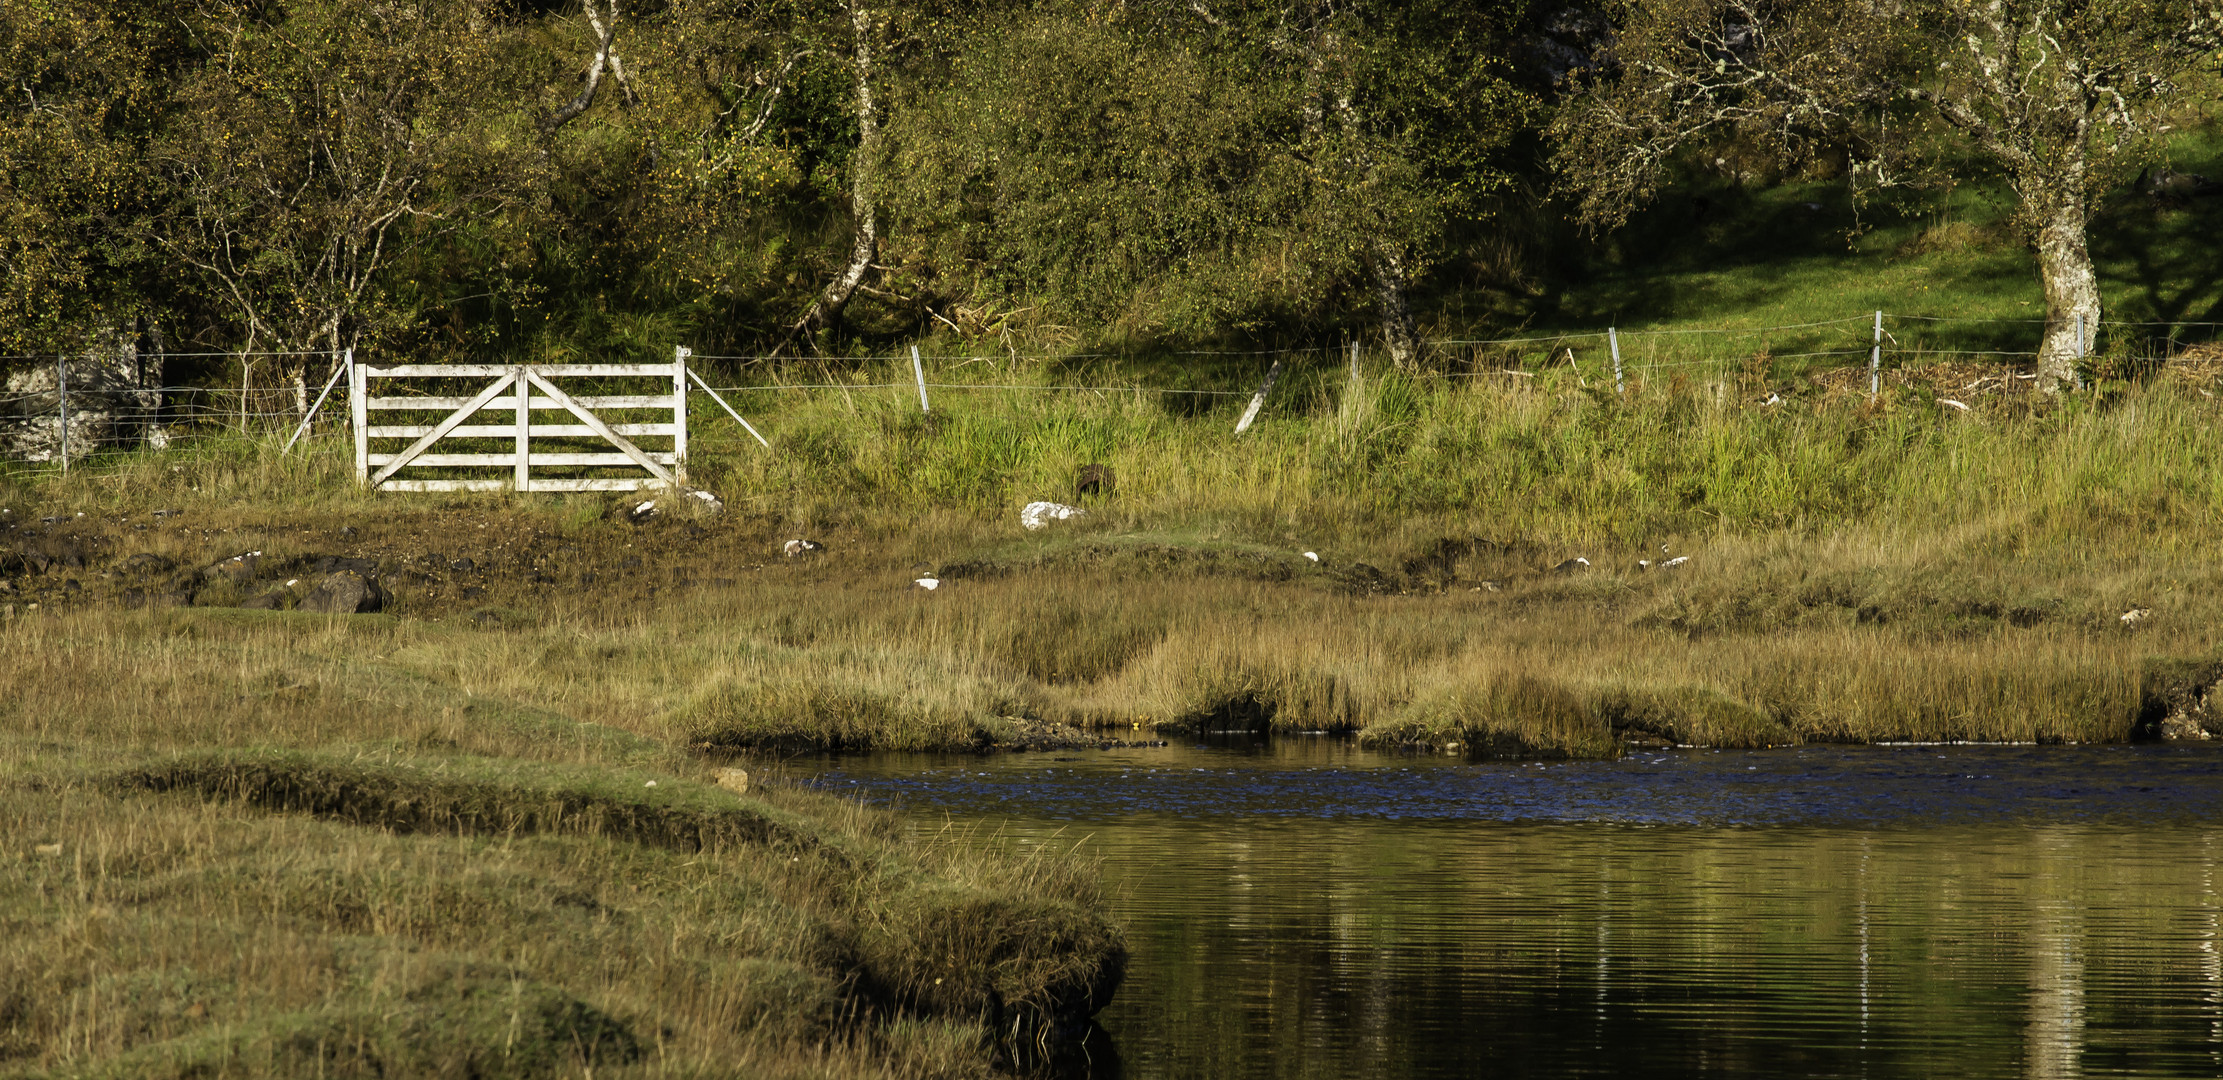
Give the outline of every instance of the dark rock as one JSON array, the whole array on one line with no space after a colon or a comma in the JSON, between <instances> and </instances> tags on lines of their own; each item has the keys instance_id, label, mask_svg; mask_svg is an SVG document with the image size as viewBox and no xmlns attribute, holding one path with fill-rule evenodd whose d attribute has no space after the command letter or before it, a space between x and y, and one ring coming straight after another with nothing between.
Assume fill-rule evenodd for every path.
<instances>
[{"instance_id":1,"label":"dark rock","mask_svg":"<svg viewBox=\"0 0 2223 1080\"><path fill-rule=\"evenodd\" d=\"M476 569L474 561L467 557L454 560L448 565L452 572L470 572Z\"/></svg>"},{"instance_id":2,"label":"dark rock","mask_svg":"<svg viewBox=\"0 0 2223 1080\"><path fill-rule=\"evenodd\" d=\"M2140 714L2133 728L2134 739L2200 740L2223 735L2223 663L2211 660L2155 659L2146 660L2140 678Z\"/></svg>"},{"instance_id":3,"label":"dark rock","mask_svg":"<svg viewBox=\"0 0 2223 1080\"><path fill-rule=\"evenodd\" d=\"M252 610L283 610L288 594L283 590L272 590L249 599L240 604L240 608Z\"/></svg>"},{"instance_id":4,"label":"dark rock","mask_svg":"<svg viewBox=\"0 0 2223 1080\"><path fill-rule=\"evenodd\" d=\"M48 537L25 542L18 553L11 559L0 563L0 571L7 569L7 563L12 562L33 572L43 573L58 567L76 570L83 570L87 564L87 556L83 547L74 540Z\"/></svg>"},{"instance_id":5,"label":"dark rock","mask_svg":"<svg viewBox=\"0 0 2223 1080\"><path fill-rule=\"evenodd\" d=\"M175 568L175 562L161 555L150 552L142 552L132 556L123 563L122 570L134 574L150 574L165 573Z\"/></svg>"},{"instance_id":6,"label":"dark rock","mask_svg":"<svg viewBox=\"0 0 2223 1080\"><path fill-rule=\"evenodd\" d=\"M303 598L299 610L333 614L369 613L381 610L387 598L376 581L353 570L342 569L328 575Z\"/></svg>"},{"instance_id":7,"label":"dark rock","mask_svg":"<svg viewBox=\"0 0 2223 1080\"><path fill-rule=\"evenodd\" d=\"M1082 466L1079 471L1076 484L1076 502L1084 495L1108 495L1114 491L1116 484L1116 476L1114 470L1107 465L1093 463Z\"/></svg>"},{"instance_id":8,"label":"dark rock","mask_svg":"<svg viewBox=\"0 0 2223 1080\"><path fill-rule=\"evenodd\" d=\"M1551 572L1559 574L1567 574L1589 570L1591 563L1584 557L1575 557L1563 561L1551 567Z\"/></svg>"},{"instance_id":9,"label":"dark rock","mask_svg":"<svg viewBox=\"0 0 2223 1080\"><path fill-rule=\"evenodd\" d=\"M204 579L211 579L220 576L239 586L246 586L256 578L260 568L262 552L258 550L242 554L216 563L203 572Z\"/></svg>"},{"instance_id":10,"label":"dark rock","mask_svg":"<svg viewBox=\"0 0 2223 1080\"><path fill-rule=\"evenodd\" d=\"M352 572L367 578L376 578L380 572L376 560L364 558L325 555L321 556L306 556L293 560L291 564L297 571L316 574L331 574L343 571Z\"/></svg>"}]
</instances>

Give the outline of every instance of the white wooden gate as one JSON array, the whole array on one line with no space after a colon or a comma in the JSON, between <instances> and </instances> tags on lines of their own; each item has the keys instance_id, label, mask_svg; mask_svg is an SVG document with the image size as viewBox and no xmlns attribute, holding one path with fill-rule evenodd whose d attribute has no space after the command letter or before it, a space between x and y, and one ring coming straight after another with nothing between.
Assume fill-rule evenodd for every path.
<instances>
[{"instance_id":1,"label":"white wooden gate","mask_svg":"<svg viewBox=\"0 0 2223 1080\"><path fill-rule=\"evenodd\" d=\"M687 374L683 351L669 364L432 365L354 366L351 374L356 475L372 488L397 491L631 491L650 486L685 487L687 442ZM473 396L373 395L371 384L377 381L486 378L493 380ZM659 393L574 395L557 387L556 379L656 379ZM396 476L405 468L469 469L504 468L509 475L402 479ZM502 451L431 453L443 439L499 440L508 447ZM650 422L605 422L595 410L656 410L670 415ZM609 449L533 449L535 439L599 439ZM427 413L447 410L444 420L372 424L372 413ZM618 467L631 475L534 476L534 467L605 470ZM561 411L568 422L533 422L532 410ZM644 450L633 439L668 440L668 449ZM410 440L404 447L374 450L373 441ZM478 422L479 413L503 413L503 422Z\"/></svg>"}]
</instances>

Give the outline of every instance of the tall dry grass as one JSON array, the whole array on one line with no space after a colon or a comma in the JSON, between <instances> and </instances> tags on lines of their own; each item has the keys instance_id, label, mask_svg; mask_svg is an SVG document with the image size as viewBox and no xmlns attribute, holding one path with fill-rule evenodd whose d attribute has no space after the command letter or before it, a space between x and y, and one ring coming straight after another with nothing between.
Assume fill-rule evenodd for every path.
<instances>
[{"instance_id":1,"label":"tall dry grass","mask_svg":"<svg viewBox=\"0 0 2223 1080\"><path fill-rule=\"evenodd\" d=\"M1104 920L1087 859L1068 850L1011 860L953 838L909 843L886 814L776 783L741 797L711 785L713 765L654 737L655 725L595 724L557 710L565 695L518 695L535 673L564 669L579 636L567 625L514 634L386 618L99 610L0 622L0 922L0 1075L234 1076L551 1075L979 1076L1035 1038L1046 1019L1087 1014L1115 986L1124 956L1116 929Z\"/></svg>"}]
</instances>

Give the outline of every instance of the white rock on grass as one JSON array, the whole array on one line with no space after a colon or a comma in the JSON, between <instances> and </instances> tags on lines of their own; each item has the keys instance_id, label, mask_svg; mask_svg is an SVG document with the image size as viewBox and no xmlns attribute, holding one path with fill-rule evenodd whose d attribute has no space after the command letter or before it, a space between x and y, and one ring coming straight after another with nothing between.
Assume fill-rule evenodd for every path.
<instances>
[{"instance_id":1,"label":"white rock on grass","mask_svg":"<svg viewBox=\"0 0 2223 1080\"><path fill-rule=\"evenodd\" d=\"M920 578L914 580L914 586L928 591L932 591L938 589L940 583L938 579L932 578Z\"/></svg>"},{"instance_id":2,"label":"white rock on grass","mask_svg":"<svg viewBox=\"0 0 2223 1080\"><path fill-rule=\"evenodd\" d=\"M808 554L825 551L824 545L818 542L806 539L792 539L785 543L782 550L787 557L798 557Z\"/></svg>"},{"instance_id":3,"label":"white rock on grass","mask_svg":"<svg viewBox=\"0 0 2223 1080\"><path fill-rule=\"evenodd\" d=\"M1023 528L1029 531L1037 531L1047 527L1053 522L1086 515L1087 511L1080 508L1048 501L1038 501L1027 504L1021 511L1020 520Z\"/></svg>"}]
</instances>

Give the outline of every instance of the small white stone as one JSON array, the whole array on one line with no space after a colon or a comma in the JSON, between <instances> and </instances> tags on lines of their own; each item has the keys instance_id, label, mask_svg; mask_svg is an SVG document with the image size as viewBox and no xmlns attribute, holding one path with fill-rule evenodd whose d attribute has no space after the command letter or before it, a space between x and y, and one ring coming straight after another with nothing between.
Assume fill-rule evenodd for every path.
<instances>
[{"instance_id":1,"label":"small white stone","mask_svg":"<svg viewBox=\"0 0 2223 1080\"><path fill-rule=\"evenodd\" d=\"M1310 551L1303 552L1303 557L1311 561L1316 563L1320 561L1320 557L1316 552Z\"/></svg>"},{"instance_id":2,"label":"small white stone","mask_svg":"<svg viewBox=\"0 0 2223 1080\"><path fill-rule=\"evenodd\" d=\"M1678 557L1668 560L1660 564L1660 569L1670 569L1685 565L1689 562L1689 556L1678 556Z\"/></svg>"},{"instance_id":3,"label":"small white stone","mask_svg":"<svg viewBox=\"0 0 2223 1080\"><path fill-rule=\"evenodd\" d=\"M914 581L916 587L930 591L937 589L939 585L938 579L930 578L921 578Z\"/></svg>"},{"instance_id":4,"label":"small white stone","mask_svg":"<svg viewBox=\"0 0 2223 1080\"><path fill-rule=\"evenodd\" d=\"M1044 501L1028 503L1022 510L1020 517L1022 527L1029 531L1036 531L1048 527L1052 522L1087 515L1086 510L1068 505Z\"/></svg>"},{"instance_id":5,"label":"small white stone","mask_svg":"<svg viewBox=\"0 0 2223 1080\"><path fill-rule=\"evenodd\" d=\"M2126 626L2133 626L2149 618L2152 614L2151 609L2141 608L2134 608L2119 616L2119 621Z\"/></svg>"},{"instance_id":6,"label":"small white stone","mask_svg":"<svg viewBox=\"0 0 2223 1080\"><path fill-rule=\"evenodd\" d=\"M658 786L658 782L654 780L647 780L644 787L652 788Z\"/></svg>"}]
</instances>

